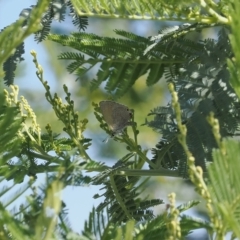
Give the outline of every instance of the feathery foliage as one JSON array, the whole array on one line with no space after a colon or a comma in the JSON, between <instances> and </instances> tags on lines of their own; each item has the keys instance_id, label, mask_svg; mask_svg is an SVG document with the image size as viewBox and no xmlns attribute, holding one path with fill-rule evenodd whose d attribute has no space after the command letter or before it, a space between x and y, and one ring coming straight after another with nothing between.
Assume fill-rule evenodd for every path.
<instances>
[{"instance_id":1,"label":"feathery foliage","mask_svg":"<svg viewBox=\"0 0 240 240\"><path fill-rule=\"evenodd\" d=\"M162 31L155 37L148 39L123 31L116 30L116 33L129 39L119 39L104 37L100 37L96 35L83 33L74 33L70 36L49 35L50 39L82 52L80 53L62 53L58 58L73 61L68 67L70 73L76 72L79 79L88 71L94 67L97 63L101 63L97 76L92 82L92 90L96 89L103 81L107 81L105 89L117 98L121 96L144 74L148 74L147 84L152 85L163 77L169 82L174 82L179 95L179 100L182 108L183 120L187 127L189 148L195 156L196 164L202 167L206 172L206 162L212 162L212 149L217 147L206 118L213 111L220 122L222 137L238 135L239 121L236 117L239 113L239 104L238 99L229 83L229 75L227 67L227 59L233 57L226 29L221 29L218 34L218 40L208 39L201 41L195 42L187 38L186 34L193 31L198 31L209 25L195 24L172 27ZM162 134L162 138L153 151L154 155L153 162L162 167L174 170L178 169L180 176L187 177L187 170L186 157L182 148L177 139L178 131L171 106L157 108L151 112L155 119L144 123Z\"/></svg>"},{"instance_id":2,"label":"feathery foliage","mask_svg":"<svg viewBox=\"0 0 240 240\"><path fill-rule=\"evenodd\" d=\"M239 227L240 219L239 215L240 209L240 192L239 185L240 181L239 174L239 143L233 140L227 139L222 142L220 149L213 152L214 164L212 164L208 167L210 182L211 183L210 187L211 191L210 191L214 206L214 209L217 213L222 222L224 222L223 230L227 231L233 231L236 238L240 238L240 232Z\"/></svg>"},{"instance_id":3,"label":"feathery foliage","mask_svg":"<svg viewBox=\"0 0 240 240\"><path fill-rule=\"evenodd\" d=\"M0 48L5 50L0 52L0 65L4 65L4 70L6 74L4 79L7 85L10 85L13 81L13 72L16 68L16 60L22 60L21 56L24 52L23 47L23 41L30 35L38 30L40 26L39 26L38 22L41 18L42 15L46 9L48 2L47 0L40 0L38 3L38 7L33 10L29 18L27 26L23 27L24 19L20 17L16 22L4 28L0 33ZM13 52L17 47L17 51L14 55Z\"/></svg>"},{"instance_id":4,"label":"feathery foliage","mask_svg":"<svg viewBox=\"0 0 240 240\"><path fill-rule=\"evenodd\" d=\"M60 55L58 59L69 60L73 61L67 66L68 72L77 74L77 80L80 80L83 75L99 63L101 64L95 78L91 81L93 91L105 81L107 81L105 88L109 94L114 94L115 98L119 98L128 91L141 76L147 74L147 85L150 86L158 82L163 76L167 77L171 71L178 71L180 67L187 62L191 62L196 58L195 62L199 60L199 55L208 43L196 43L182 37L191 31L199 31L204 28L210 27L210 25L202 24L185 24L181 26L175 26L160 32L158 36L149 39L121 30L115 30L115 33L122 38L101 37L94 34L80 33L74 33L70 36L52 34L47 38L49 39L79 51L80 53L65 52Z\"/></svg>"},{"instance_id":5,"label":"feathery foliage","mask_svg":"<svg viewBox=\"0 0 240 240\"><path fill-rule=\"evenodd\" d=\"M15 71L17 67L17 63L18 63L24 60L25 59L21 56L24 54L24 43L21 43L16 49L15 53L8 58L4 63L3 65L3 69L5 73L4 80L5 80L5 84L8 86L12 84L14 84L13 83L15 76Z\"/></svg>"},{"instance_id":6,"label":"feathery foliage","mask_svg":"<svg viewBox=\"0 0 240 240\"><path fill-rule=\"evenodd\" d=\"M95 16L108 18L112 17L117 18L140 19L153 20L164 20L183 21L209 23L214 23L216 20L224 24L228 23L228 19L223 15L229 13L229 10L224 3L217 4L214 2L209 1L207 4L202 0L201 5L196 3L194 0L183 0L179 5L179 1L173 0L169 1L165 0L155 0L151 1L137 0L133 1L123 0L109 1L111 2L101 1L97 2L93 0L86 1L78 0L72 0L73 5L80 16L90 16L94 15ZM200 18L199 16L202 11L207 9L207 11ZM213 6L215 10L210 12L208 8Z\"/></svg>"},{"instance_id":7,"label":"feathery foliage","mask_svg":"<svg viewBox=\"0 0 240 240\"><path fill-rule=\"evenodd\" d=\"M149 220L153 218L153 214L152 210L148 210L148 208L164 203L161 199L143 200L139 197L140 192L142 192L143 187L143 183L138 186L135 186L139 178L133 177L113 176L114 171L124 167L119 161L116 168L114 165L113 168L105 171L100 174L93 179L93 184L103 184L105 192L102 194L105 198L104 202L99 205L96 210L100 212L103 208L108 207L108 211L111 222L116 223L127 222L125 221L133 219L137 221L144 221ZM93 197L96 198L101 197L101 195L97 194Z\"/></svg>"},{"instance_id":8,"label":"feathery foliage","mask_svg":"<svg viewBox=\"0 0 240 240\"><path fill-rule=\"evenodd\" d=\"M110 213L102 211L99 212L94 207L91 213L90 213L88 221L85 222L85 226L82 234L89 239L95 238L102 239L117 239L121 238L128 239L150 239L148 240L166 239L168 232L167 227L167 223L171 221L171 215L167 213L167 208L164 213L158 216L151 220L143 221L138 225L136 221L132 220L127 221L124 225L120 226L111 222L110 219ZM197 218L194 219L183 214L183 212L194 206L199 203L195 201L180 205L177 209L179 210L180 216L181 233L183 236L188 234L188 228L190 223L192 228L192 229L205 228L211 230L211 227L207 221L203 221Z\"/></svg>"},{"instance_id":9,"label":"feathery foliage","mask_svg":"<svg viewBox=\"0 0 240 240\"><path fill-rule=\"evenodd\" d=\"M20 110L19 106L11 106L11 101L7 92L2 91L0 94L0 127L1 131L0 138L0 159L1 163L0 176L10 180L14 174L15 176L18 169L11 169L11 160L14 156L18 156L21 151L21 143L22 143L20 135L18 133L22 128L22 123L24 120L24 118L20 116Z\"/></svg>"},{"instance_id":10,"label":"feathery foliage","mask_svg":"<svg viewBox=\"0 0 240 240\"><path fill-rule=\"evenodd\" d=\"M53 20L61 22L65 20L65 16L69 6L71 12L73 24L78 27L79 31L84 31L88 25L88 21L86 17L77 16L73 6L70 0L54 0L50 1L42 0L37 3L38 4L22 10L19 15L20 17L18 21L11 25L1 30L0 35L0 47L6 50L1 53L1 60L0 64L3 65L3 69L5 73L4 79L7 86L13 83L16 68L18 63L24 60L22 56L25 52L24 47L24 39L34 32L34 37L36 42L41 42L46 39L51 29L51 25ZM9 50L15 49L15 53L11 54L13 53Z\"/></svg>"},{"instance_id":11,"label":"feathery foliage","mask_svg":"<svg viewBox=\"0 0 240 240\"><path fill-rule=\"evenodd\" d=\"M187 139L189 149L195 157L196 164L206 171L206 162L212 162L212 149L217 147L216 143L206 118L212 111L220 124L220 132L222 137L235 136L239 134L239 120L237 117L240 113L239 111L240 107L238 99L230 84L230 76L227 67L226 60L233 57L233 55L226 32L224 29L219 31L218 40L207 39L199 43L199 51L195 51L195 54L176 70L170 68L166 70L166 75L167 81L174 83L177 91L182 111L182 122L186 125L188 134ZM186 157L177 137L178 133L178 129L172 108L169 104L167 107L158 107L152 111L149 115L153 115L154 119L150 121L146 121L147 125L155 129L162 134L162 138L153 151L154 154L153 161L166 168L174 169L178 169L180 175L186 176L187 170ZM187 40L189 47L191 46L191 41Z\"/></svg>"},{"instance_id":12,"label":"feathery foliage","mask_svg":"<svg viewBox=\"0 0 240 240\"><path fill-rule=\"evenodd\" d=\"M22 11L19 20L2 30L0 34L0 56L5 74L4 78L5 84L10 86L10 90L0 91L0 182L12 180L11 184L0 189L0 196L13 195L0 203L0 230L2 239L157 239L183 239L195 229L205 228L211 238L222 239L229 233L234 237L240 238L239 225L239 144L235 137L239 135L239 61L240 51L239 14L240 4L237 0L216 2L209 0L203 0L198 4L192 0L176 1L108 1L58 0L48 1L40 0L36 5ZM53 94L45 78L43 69L38 62L36 53L32 51L33 61L37 70L36 75L45 90L45 96L59 122L63 124L63 132L53 133L51 125L47 124L44 133L32 108L24 97L18 98L18 87L13 85L17 63L23 60L24 46L23 40L32 33L35 37L35 41L51 40L74 49L60 55L59 59L72 61L68 66L68 72L76 74L78 81L96 66L101 65L91 83L91 89L95 90L105 82L105 90L116 99L122 96L133 87L140 77L146 79L146 87L155 86L160 81L167 81L172 99L166 106L156 106L150 113L144 124L161 134L157 147L152 149L153 156L150 160L147 153L139 143L138 136L140 132L138 123L132 110L130 126L132 134L131 138L126 129L121 134L111 137L116 141L127 146L126 151L112 167L91 158L91 140L85 136L88 120L83 118L75 109L75 104L68 87L64 84L65 102L57 93ZM189 178L205 204L209 220L198 219L183 213L196 205L199 201L190 201L177 207L175 193L168 194L168 201L162 214L155 214L154 207L164 203L161 199L142 196L151 176L165 176ZM113 38L84 32L88 23L87 16L141 19L187 21L192 24L182 24L161 29L156 36L144 37L125 30L115 29L117 37ZM98 184L101 192L95 194L94 198L103 198L102 202L92 210L81 234L72 229L68 217L67 207L60 197L60 192L68 186L85 186ZM50 34L53 20L64 21L68 8L74 25L79 30L69 35ZM104 120L98 104L93 103L96 118L99 122L102 129L111 134L108 124ZM206 38L202 35L205 29L212 29L218 33L216 38ZM28 194L17 211L9 209L17 199L24 199L23 194ZM44 172L46 178L46 183L36 188L36 178ZM12 194L14 187L23 186ZM210 176L206 183L203 176ZM151 99L155 104L159 100Z\"/></svg>"}]
</instances>

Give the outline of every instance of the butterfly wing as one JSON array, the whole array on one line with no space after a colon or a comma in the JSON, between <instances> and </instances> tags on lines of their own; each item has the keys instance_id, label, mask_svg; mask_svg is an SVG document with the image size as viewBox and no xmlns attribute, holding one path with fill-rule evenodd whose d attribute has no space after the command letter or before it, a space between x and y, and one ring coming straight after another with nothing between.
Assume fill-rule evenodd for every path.
<instances>
[{"instance_id":1,"label":"butterfly wing","mask_svg":"<svg viewBox=\"0 0 240 240\"><path fill-rule=\"evenodd\" d=\"M106 123L108 124L111 129L112 130L113 130L112 127L114 124L114 120L113 115L112 113L115 106L114 102L110 101L102 101L99 103L100 109L100 110Z\"/></svg>"},{"instance_id":2,"label":"butterfly wing","mask_svg":"<svg viewBox=\"0 0 240 240\"><path fill-rule=\"evenodd\" d=\"M119 106L113 109L113 118L117 120L114 122L113 131L117 133L117 132L121 132L123 129L129 125L129 122L131 118L131 113L129 109L125 106L123 104L120 108Z\"/></svg>"}]
</instances>

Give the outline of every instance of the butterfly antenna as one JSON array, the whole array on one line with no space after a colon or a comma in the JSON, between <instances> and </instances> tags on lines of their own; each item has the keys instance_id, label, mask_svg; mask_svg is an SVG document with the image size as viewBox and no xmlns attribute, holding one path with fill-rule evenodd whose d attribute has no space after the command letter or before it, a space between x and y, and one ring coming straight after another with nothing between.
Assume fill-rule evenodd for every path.
<instances>
[{"instance_id":1,"label":"butterfly antenna","mask_svg":"<svg viewBox=\"0 0 240 240\"><path fill-rule=\"evenodd\" d=\"M104 140L101 142L107 143L109 139L114 137L115 136L113 132L110 137L108 137Z\"/></svg>"}]
</instances>

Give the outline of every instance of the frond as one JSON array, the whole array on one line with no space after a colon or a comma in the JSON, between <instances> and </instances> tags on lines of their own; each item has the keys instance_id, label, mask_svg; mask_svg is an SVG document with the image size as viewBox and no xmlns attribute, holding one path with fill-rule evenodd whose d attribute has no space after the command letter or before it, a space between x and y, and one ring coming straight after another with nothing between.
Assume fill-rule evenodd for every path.
<instances>
[{"instance_id":1,"label":"frond","mask_svg":"<svg viewBox=\"0 0 240 240\"><path fill-rule=\"evenodd\" d=\"M13 188L14 190L15 184L9 184L9 182L7 187L2 187L0 190L0 195L2 200L5 196L5 198L0 204L0 211L1 215L0 219L0 223L1 239L15 239L20 238L24 239L25 238L27 233L29 234L29 230L24 224L18 216L18 213L14 213L13 211L8 211L9 207L9 205L15 202L29 188L29 184L26 184L19 189L14 193L12 193ZM3 182L4 178L1 178L0 181ZM6 200L6 196L7 194L7 198Z\"/></svg>"},{"instance_id":2,"label":"frond","mask_svg":"<svg viewBox=\"0 0 240 240\"><path fill-rule=\"evenodd\" d=\"M118 237L126 239L143 239L140 237L144 236L144 239L158 240L159 239L165 239L167 232L166 223L168 220L169 215L168 215L167 211L151 220L138 222L130 220L120 226L115 224L111 222L111 217L108 210L98 212L94 207L91 213L90 213L88 221L85 222L84 230L82 232L83 236L89 239L95 238L108 239L119 239ZM190 229L193 230L200 228L205 228L209 230L212 230L210 223L202 220L198 218L194 218L187 215L181 215L180 219L180 223L182 236L186 236L190 233ZM178 209L183 212L193 207L197 202L193 201L179 206Z\"/></svg>"},{"instance_id":3,"label":"frond","mask_svg":"<svg viewBox=\"0 0 240 240\"><path fill-rule=\"evenodd\" d=\"M0 57L1 58L0 65L4 64L5 77L4 78L6 85L12 84L15 76L14 72L17 66L18 62L24 60L21 56L24 52L24 47L23 42L26 37L33 33L35 34L35 41L40 42L46 38L50 31L52 22L53 20L62 21L65 19L68 4L71 8L71 10L76 14L73 14L73 23L78 26L81 30L85 30L88 24L87 18L78 16L77 17L76 13L69 0L56 0L52 1L40 0L38 4L22 10L20 14L20 19L11 25L1 30L0 35L0 47L5 50L1 52ZM12 54L14 48L17 50Z\"/></svg>"},{"instance_id":4,"label":"frond","mask_svg":"<svg viewBox=\"0 0 240 240\"><path fill-rule=\"evenodd\" d=\"M54 20L56 20L60 22L65 20L66 13L67 9L67 6L69 1L67 0L68 1L62 0L53 0L52 2L51 0L51 5L50 5Z\"/></svg>"},{"instance_id":5,"label":"frond","mask_svg":"<svg viewBox=\"0 0 240 240\"><path fill-rule=\"evenodd\" d=\"M6 209L15 201L21 196L29 189L30 185L28 183L26 184L25 184L19 188L13 193L12 192L10 197L8 194L8 200L2 201L3 207ZM13 189L14 187L14 185L10 186L12 187L3 188L5 189L0 190L0 196L4 196L8 191Z\"/></svg>"},{"instance_id":6,"label":"frond","mask_svg":"<svg viewBox=\"0 0 240 240\"><path fill-rule=\"evenodd\" d=\"M190 201L186 203L184 203L178 206L177 208L179 211L181 213L188 210L189 209L199 204L200 202L201 201L193 200L191 201Z\"/></svg>"},{"instance_id":7,"label":"frond","mask_svg":"<svg viewBox=\"0 0 240 240\"><path fill-rule=\"evenodd\" d=\"M23 224L18 220L17 220L12 216L9 213L2 205L0 202L0 211L1 215L0 222L1 238L4 239L16 239L20 238L21 239L25 239L26 237L26 233L30 236L29 232L28 232Z\"/></svg>"},{"instance_id":8,"label":"frond","mask_svg":"<svg viewBox=\"0 0 240 240\"><path fill-rule=\"evenodd\" d=\"M21 151L21 141L20 137L16 134L22 127L23 118L22 117L21 118L19 113L20 111L18 107L14 107L8 106L8 105L3 96L3 93L0 93L0 132L2 133L0 136L0 158L1 166L0 175L5 177L8 178L11 174L12 176L13 172L10 167L10 163L9 160L14 157L18 155Z\"/></svg>"},{"instance_id":9,"label":"frond","mask_svg":"<svg viewBox=\"0 0 240 240\"><path fill-rule=\"evenodd\" d=\"M11 57L13 50L22 45L25 38L27 37L38 30L39 30L39 25L35 24L40 20L48 4L48 0L40 0L38 3L38 8L34 9L31 13L30 17L29 18L28 25L23 28L23 23L24 25L25 20L24 18L20 18L19 20L3 29L0 34L0 48L5 50L0 52L0 65L3 65L5 63L5 66L8 71L7 74L7 79L6 77L7 84L9 84L14 81L13 80L14 72L10 73L10 64L5 62ZM23 53L23 50L21 46L18 50L18 55L22 55L20 54ZM12 64L13 69L13 71L15 67L14 64Z\"/></svg>"},{"instance_id":10,"label":"frond","mask_svg":"<svg viewBox=\"0 0 240 240\"><path fill-rule=\"evenodd\" d=\"M143 188L143 185L135 186L139 179L138 177L125 177L121 176L113 175L116 171L124 167L125 168L132 163L131 162L125 163L118 162L113 168L105 171L96 176L93 180L93 184L104 184L104 192L101 196L97 193L93 198L98 198L104 195L105 199L97 208L97 212L101 212L104 208L108 207L108 213L110 217L110 221L114 223L122 223L126 222L131 219L135 219L137 221L148 220L154 217L152 210L148 209L152 207L163 203L163 201L159 199L145 200L140 199L139 195Z\"/></svg>"},{"instance_id":11,"label":"frond","mask_svg":"<svg viewBox=\"0 0 240 240\"><path fill-rule=\"evenodd\" d=\"M178 73L180 66L187 61L196 61L204 46L202 43L195 43L181 36L193 30L200 30L207 25L195 24L193 25L176 26L173 31L167 31L166 36L152 38L146 38L121 30L114 30L122 38L117 38L101 37L94 34L80 33L73 33L72 36L49 35L49 39L65 46L68 46L82 53L72 53L68 52L60 55L58 59L72 60L68 67L68 72L77 74L77 79L80 79L82 75L93 68L97 64L101 64L97 73L97 78L93 79L92 84L92 91L100 86L102 82L107 81L105 89L111 94L114 93L115 97L118 98L127 92L141 76L147 74L147 85L152 85L156 83L162 78L169 72L169 80L173 75ZM147 52L148 46L153 46Z\"/></svg>"},{"instance_id":12,"label":"frond","mask_svg":"<svg viewBox=\"0 0 240 240\"><path fill-rule=\"evenodd\" d=\"M85 221L84 229L82 232L82 236L88 239L100 239L104 240L113 239L120 239L139 240L143 238L136 236L138 235L133 232L135 232L136 226L135 221L131 220L120 226L115 224L110 221L110 217L108 211L103 211L99 212L94 208L93 208L89 216L89 217L88 221Z\"/></svg>"},{"instance_id":13,"label":"frond","mask_svg":"<svg viewBox=\"0 0 240 240\"><path fill-rule=\"evenodd\" d=\"M52 20L54 16L50 5L49 8L47 12L46 12L41 20L41 30L40 30L35 33L34 40L38 43L46 39L46 38L50 31L50 27L52 22Z\"/></svg>"},{"instance_id":14,"label":"frond","mask_svg":"<svg viewBox=\"0 0 240 240\"><path fill-rule=\"evenodd\" d=\"M66 1L62 0L52 0L54 1L50 1L48 6L41 18L40 25L41 25L41 29L34 34L35 36L34 38L38 43L44 40L50 32L51 24L53 20L62 21L65 19L66 9L67 11L67 5ZM24 23L24 27L28 25L29 24L29 20L33 9L38 8L38 3L37 5L33 5L29 8L25 9L24 8L20 14L21 18L22 16L25 20Z\"/></svg>"},{"instance_id":15,"label":"frond","mask_svg":"<svg viewBox=\"0 0 240 240\"><path fill-rule=\"evenodd\" d=\"M167 235L167 229L166 225L169 220L170 215L169 214L167 211L160 215L159 215L153 219L152 220L141 223L135 228L136 236L144 236L144 239L158 240L159 239L166 239ZM186 236L193 230L201 228L205 228L211 230L212 230L211 224L209 222L201 220L202 219L192 217L187 215L181 214L180 217L181 236L182 236L184 240ZM198 204L196 201L191 201L182 205L178 206L178 210L180 210L180 214L181 213L191 208L195 205Z\"/></svg>"},{"instance_id":16,"label":"frond","mask_svg":"<svg viewBox=\"0 0 240 240\"><path fill-rule=\"evenodd\" d=\"M231 23L231 38L230 36L231 46L233 50L234 56L234 57L229 59L228 64L228 68L231 75L230 80L231 84L233 87L239 99L240 97L240 86L239 81L240 77L239 73L240 65L239 63L240 55L239 47L240 37L238 29L239 29L238 22L239 14L238 10L240 6L239 2L235 0L233 5L230 5L230 15L233 20ZM224 3L227 4L227 2Z\"/></svg>"},{"instance_id":17,"label":"frond","mask_svg":"<svg viewBox=\"0 0 240 240\"><path fill-rule=\"evenodd\" d=\"M88 18L85 16L79 16L75 10L73 6L71 1L67 1L69 2L67 3L70 9L70 13L72 16L72 21L75 27L76 26L79 30L80 31L85 31L88 25Z\"/></svg>"},{"instance_id":18,"label":"frond","mask_svg":"<svg viewBox=\"0 0 240 240\"><path fill-rule=\"evenodd\" d=\"M223 140L221 149L213 151L213 156L214 162L208 166L208 170L210 181L210 190L209 190L213 204L214 209L225 225L225 229L231 229L234 233L236 238L240 238L240 231L239 227L240 221L240 180L239 173L240 169L239 160L239 153L240 146L238 141L227 139Z\"/></svg>"},{"instance_id":19,"label":"frond","mask_svg":"<svg viewBox=\"0 0 240 240\"><path fill-rule=\"evenodd\" d=\"M19 63L25 59L21 56L25 53L24 47L24 43L21 43L16 49L14 53L5 61L3 65L3 69L5 73L4 80L6 85L8 86L12 84L13 84L15 75L15 71L17 67L17 63Z\"/></svg>"},{"instance_id":20,"label":"frond","mask_svg":"<svg viewBox=\"0 0 240 240\"><path fill-rule=\"evenodd\" d=\"M214 230L213 229L211 222L204 220L200 218L194 217L188 215L182 214L180 217L180 223L181 229L183 234L181 235L187 235L191 233L192 233L192 231L199 229L205 229L210 232ZM191 229L190 231L188 230Z\"/></svg>"},{"instance_id":21,"label":"frond","mask_svg":"<svg viewBox=\"0 0 240 240\"><path fill-rule=\"evenodd\" d=\"M198 22L202 20L202 22L213 22L212 15L205 11L204 17L198 18L201 11L206 10L199 4L198 6L195 1L189 0L185 1L168 1L164 0L156 1L150 1L136 0L130 2L126 0L121 0L111 1L107 4L106 2L102 1L97 2L97 3L93 0L87 2L83 2L78 0L73 0L72 2L77 12L81 16L95 16L107 18L124 18L133 19L140 20L138 19L159 20L184 21L189 21ZM218 12L221 16L222 7L221 4L215 4ZM227 22L227 20L219 17L219 19L215 19L216 23L218 21Z\"/></svg>"},{"instance_id":22,"label":"frond","mask_svg":"<svg viewBox=\"0 0 240 240\"><path fill-rule=\"evenodd\" d=\"M61 210L59 214L59 222L57 226L57 229L58 233L61 237L61 239L68 239L71 235L75 237L74 239L78 240L79 235L80 234L74 233L74 232L71 227L71 225L68 216L68 211L67 207L64 202L62 202L62 206ZM58 235L58 239L60 238ZM71 240L71 237L70 238ZM80 240L80 237L79 239Z\"/></svg>"},{"instance_id":23,"label":"frond","mask_svg":"<svg viewBox=\"0 0 240 240\"><path fill-rule=\"evenodd\" d=\"M107 232L108 226L109 216L107 211L103 211L99 212L94 208L93 208L89 215L88 221L85 221L84 228L83 232L82 230L82 235L90 239L94 237L95 238L99 238L103 236L104 231L106 231ZM106 227L107 227L107 229L105 229Z\"/></svg>"},{"instance_id":24,"label":"frond","mask_svg":"<svg viewBox=\"0 0 240 240\"><path fill-rule=\"evenodd\" d=\"M197 45L186 44L189 40L181 42L186 46L185 53L190 52L194 53L185 64L179 66L177 71L169 71L167 80L174 83L179 99L181 106L183 123L187 126L187 142L189 149L195 158L196 165L201 166L204 171L206 171L206 162L212 162L212 149L217 147L215 139L212 133L211 128L206 118L212 111L220 124L220 130L222 137L238 135L239 131L240 122L238 117L240 109L239 101L229 82L230 76L226 64L227 59L232 57L232 51L229 44L229 40L225 30L223 29L219 31L219 40L208 39L201 42ZM152 160L162 167L173 169L178 169L181 176L187 177L187 167L185 154L177 139L178 134L178 130L177 126L171 105L170 104L166 107L160 107L153 110L150 115L154 115L154 119L145 123L162 134L162 138L154 151L154 156ZM192 50L190 46L195 46Z\"/></svg>"}]
</instances>

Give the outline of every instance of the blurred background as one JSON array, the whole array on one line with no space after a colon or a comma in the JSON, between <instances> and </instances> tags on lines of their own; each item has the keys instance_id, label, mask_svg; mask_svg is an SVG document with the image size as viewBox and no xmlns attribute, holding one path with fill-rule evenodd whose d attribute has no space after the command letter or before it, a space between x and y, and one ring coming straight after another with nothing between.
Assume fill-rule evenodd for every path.
<instances>
[{"instance_id":1,"label":"blurred background","mask_svg":"<svg viewBox=\"0 0 240 240\"><path fill-rule=\"evenodd\" d=\"M62 52L69 50L53 42L47 41L37 44L31 35L25 42L25 61L20 64L17 70L15 84L20 87L20 95L24 95L35 112L39 123L43 131L48 123L52 126L53 131L57 133L62 132L63 125L57 119L53 112L51 107L46 100L44 88L36 76L36 71L35 66L32 61L31 50L36 50L38 60L44 70L44 77L51 87L51 92L56 93L64 100L63 84L67 85L75 102L75 106L81 119L87 118L89 121L85 137L92 138L92 145L87 152L93 160L104 162L111 166L124 155L126 146L113 140L109 140L108 143L101 142L108 136L100 127L94 115L93 110L92 102L97 103L102 100L109 99L109 97L102 86L94 92L90 91L90 82L95 76L97 68L94 69L77 82L75 81L76 77L67 73L66 67L69 62L57 60L57 56ZM161 138L160 134L145 126L141 126L144 122L150 110L158 106L165 105L171 100L168 92L166 83L163 79L151 87L147 87L144 75L134 86L132 90L125 94L118 102L126 105L131 109L135 109L135 121L137 122L139 131L139 144L145 149L149 149L148 155L151 159L151 150ZM171 22L124 20L89 18L89 25L86 32L96 34L102 36L117 37L113 31L115 29L122 29L145 37L157 35L159 30L167 26L180 24L176 22ZM83 229L84 221L88 219L88 215L92 208L100 203L101 199L93 199L93 195L100 191L98 186L88 186L84 187L69 187L64 190L62 194L63 200L68 206L69 218L72 228L79 233ZM177 205L192 200L196 200L199 198L196 194L191 184L187 181L180 178L152 177L149 182L144 195L148 195L151 198L158 198L163 199L165 203L168 203L168 194L174 191L177 195ZM22 1L12 0L0 1L0 30L15 21L18 17L23 8L27 8L36 3L35 1L29 0ZM71 17L67 16L65 21L61 23L53 22L51 33L68 34L77 30L73 25L71 21ZM185 213L200 217L204 217L204 202L195 209ZM204 230L199 230L190 235L187 239L208 239ZM154 209L155 216L165 210L165 204ZM41 185L45 180L45 176L38 176L37 184ZM214 32L206 32L206 35L213 37ZM131 130L129 129L129 133L131 136Z\"/></svg>"}]
</instances>

